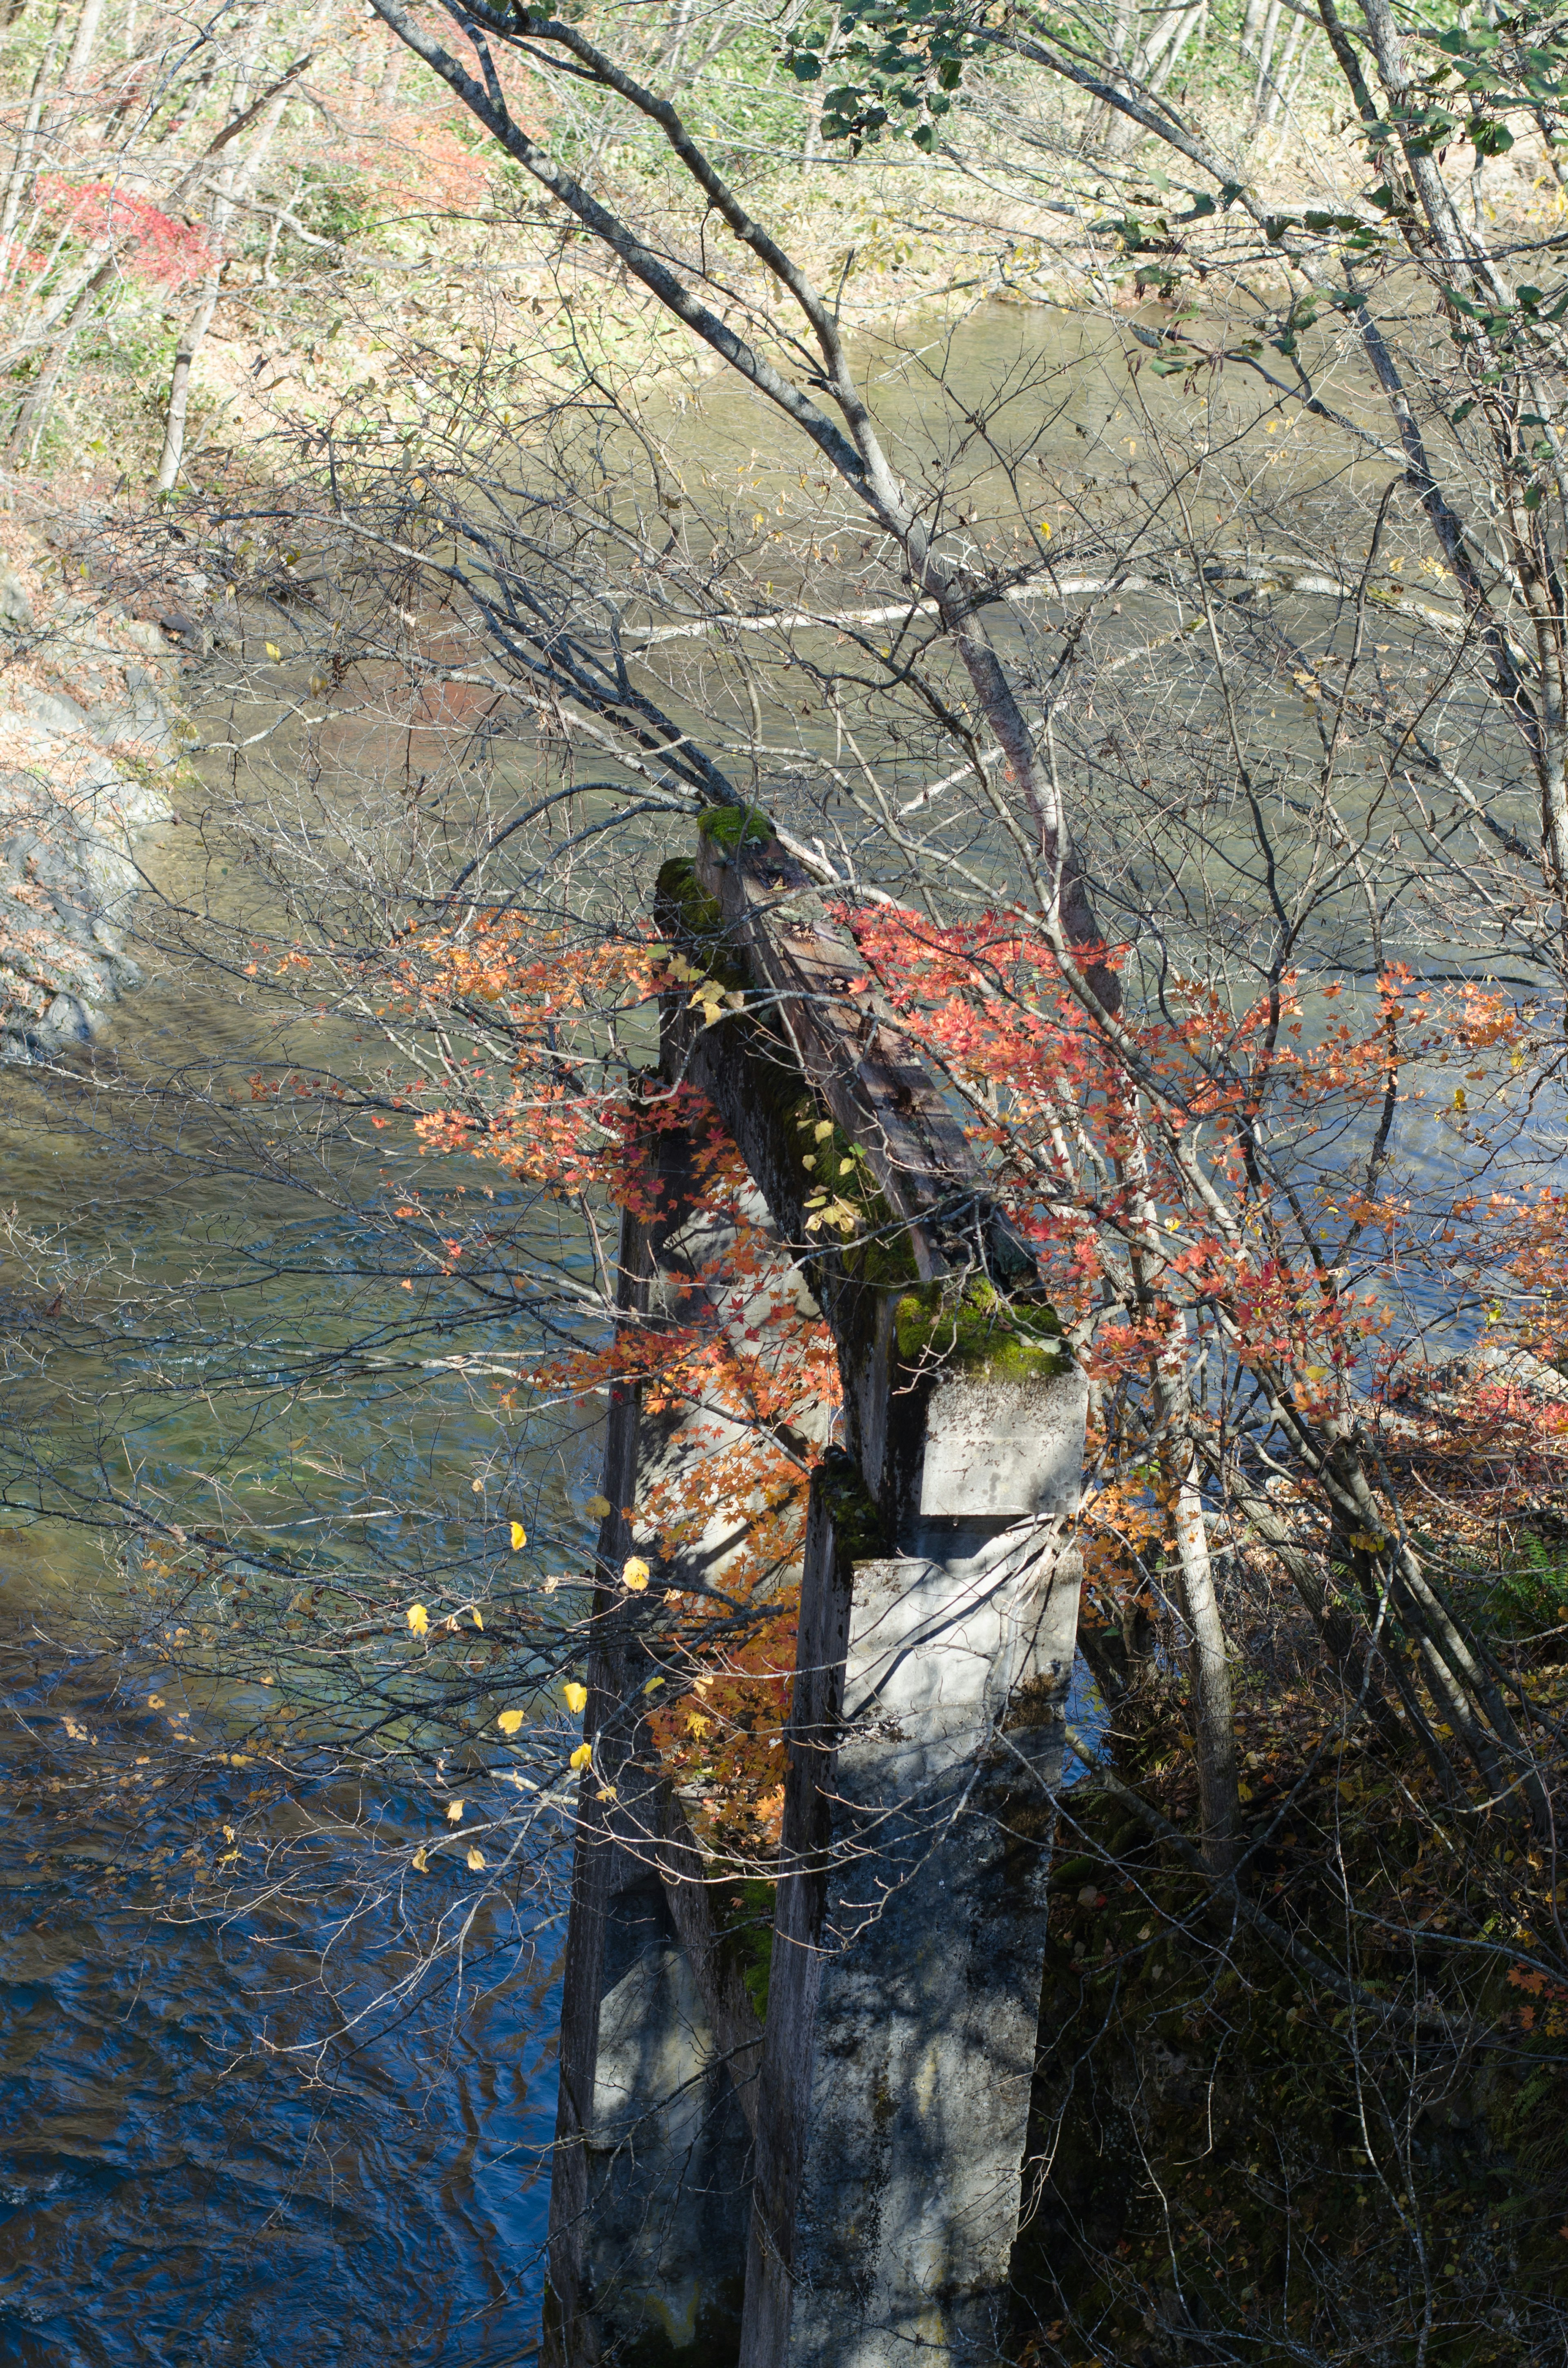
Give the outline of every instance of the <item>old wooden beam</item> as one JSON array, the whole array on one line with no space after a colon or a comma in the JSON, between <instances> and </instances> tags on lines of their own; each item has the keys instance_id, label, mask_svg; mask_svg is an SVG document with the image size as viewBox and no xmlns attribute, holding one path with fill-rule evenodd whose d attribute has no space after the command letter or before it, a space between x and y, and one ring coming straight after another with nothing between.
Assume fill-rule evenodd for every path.
<instances>
[{"instance_id":1,"label":"old wooden beam","mask_svg":"<svg viewBox=\"0 0 1568 2368\"><path fill-rule=\"evenodd\" d=\"M611 1508L600 1529L584 1736L593 1753L580 1783L562 2015L560 2088L551 2189L544 2359L555 2368L586 2368L636 2345L738 2330L763 2028L712 1912L713 1873L665 1777L649 1730L650 1684L668 1663L663 1638L680 1626L687 1596L718 1590L745 1546L745 1517L722 1507L674 1562L640 1509L654 1486L677 1495L701 1488L705 1466L740 1434L720 1407L685 1402L651 1413L639 1388L619 1385L612 1394L602 1486ZM724 1268L735 1228L694 1203L689 1139L673 1127L659 1137L656 1181L665 1210L657 1222L622 1217L617 1306L623 1326L658 1329L705 1313L741 1331L756 1325L775 1299L797 1300L802 1287L792 1262L779 1252L741 1285ZM648 1589L631 1593L618 1582L633 1554L652 1566ZM795 1409L806 1434L825 1435L823 1409ZM766 1235L767 1209L754 1193L742 1214Z\"/></svg>"}]
</instances>

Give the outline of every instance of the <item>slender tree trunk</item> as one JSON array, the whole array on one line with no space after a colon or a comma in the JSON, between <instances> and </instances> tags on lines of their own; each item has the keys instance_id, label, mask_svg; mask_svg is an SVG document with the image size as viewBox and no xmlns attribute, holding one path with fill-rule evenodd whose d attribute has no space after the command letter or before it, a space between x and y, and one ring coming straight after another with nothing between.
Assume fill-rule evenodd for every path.
<instances>
[{"instance_id":1,"label":"slender tree trunk","mask_svg":"<svg viewBox=\"0 0 1568 2368\"><path fill-rule=\"evenodd\" d=\"M1115 137L1136 138L1136 130L1102 102L1096 101L1090 108L1086 121L1087 142L1092 151L1103 154ZM1125 73L1129 65L1128 50L1133 24L1131 0L1116 0L1108 36L1108 54L1114 74Z\"/></svg>"},{"instance_id":2,"label":"slender tree trunk","mask_svg":"<svg viewBox=\"0 0 1568 2368\"><path fill-rule=\"evenodd\" d=\"M111 253L85 283L63 326L49 350L40 374L22 400L7 442L6 458L12 465L31 464L74 341L96 300L115 273L115 258Z\"/></svg>"},{"instance_id":3,"label":"slender tree trunk","mask_svg":"<svg viewBox=\"0 0 1568 2368\"><path fill-rule=\"evenodd\" d=\"M204 284L201 296L176 349L166 411L164 440L156 479L157 490L170 491L176 483L182 459L187 415L191 366L209 329L219 300L219 280L214 271Z\"/></svg>"},{"instance_id":4,"label":"slender tree trunk","mask_svg":"<svg viewBox=\"0 0 1568 2368\"><path fill-rule=\"evenodd\" d=\"M1255 87L1251 128L1255 133L1262 127L1265 97L1270 85L1270 73L1277 38L1281 0L1270 0L1257 45Z\"/></svg>"},{"instance_id":5,"label":"slender tree trunk","mask_svg":"<svg viewBox=\"0 0 1568 2368\"><path fill-rule=\"evenodd\" d=\"M1172 18L1167 35L1163 39L1158 58L1152 56L1142 77L1148 89L1156 96L1163 91L1171 80L1190 41L1196 37L1198 45L1201 47L1207 0L1197 0L1197 5L1191 6Z\"/></svg>"},{"instance_id":6,"label":"slender tree trunk","mask_svg":"<svg viewBox=\"0 0 1568 2368\"><path fill-rule=\"evenodd\" d=\"M1292 16L1283 50L1271 59L1259 127L1266 131L1273 129L1280 115L1295 57L1302 38L1303 23L1301 17Z\"/></svg>"},{"instance_id":7,"label":"slender tree trunk","mask_svg":"<svg viewBox=\"0 0 1568 2368\"><path fill-rule=\"evenodd\" d=\"M57 7L53 25L30 90L28 108L6 184L4 204L0 209L0 245L11 239L27 197L39 142L40 119L54 63L64 31L65 18L63 5Z\"/></svg>"},{"instance_id":8,"label":"slender tree trunk","mask_svg":"<svg viewBox=\"0 0 1568 2368\"><path fill-rule=\"evenodd\" d=\"M1165 1317L1165 1339L1152 1369L1153 1393L1171 1524L1170 1536L1179 1611L1189 1634L1187 1663L1199 1782L1204 1862L1215 1875L1230 1875L1235 1862L1240 1819L1233 1704L1225 1637L1215 1588L1187 1368L1187 1337L1182 1319L1162 1301L1159 1260L1135 1249L1131 1258L1133 1281L1144 1317ZM1146 1154L1136 1137L1123 1169L1132 1195L1134 1230L1147 1239L1158 1238L1157 1213L1148 1195Z\"/></svg>"},{"instance_id":9,"label":"slender tree trunk","mask_svg":"<svg viewBox=\"0 0 1568 2368\"><path fill-rule=\"evenodd\" d=\"M66 89L75 89L90 63L96 46L102 16L103 0L84 0L63 79Z\"/></svg>"},{"instance_id":10,"label":"slender tree trunk","mask_svg":"<svg viewBox=\"0 0 1568 2368\"><path fill-rule=\"evenodd\" d=\"M222 290L217 266L203 285L199 298L176 350L165 415L165 434L156 479L158 491L173 489L182 461L193 365L214 316ZM214 247L221 249L236 199L248 196L255 186L281 120L295 93L292 83L276 91L260 114L247 155L236 171L223 176L211 210L211 232ZM326 11L324 0L312 15L304 31L304 50L312 50Z\"/></svg>"},{"instance_id":11,"label":"slender tree trunk","mask_svg":"<svg viewBox=\"0 0 1568 2368\"><path fill-rule=\"evenodd\" d=\"M1540 652L1532 749L1540 789L1543 850L1549 884L1559 901L1565 961L1568 964L1568 695L1564 689L1564 631L1551 566L1540 545L1539 528L1505 508L1504 522L1512 541L1517 584L1535 632ZM1467 236L1449 189L1435 159L1412 139L1402 138L1405 166L1438 253L1459 279L1466 279L1487 303L1507 307L1514 302L1512 285L1479 235ZM1361 0L1380 84L1395 107L1407 102L1410 86L1402 38L1388 0ZM1550 400L1530 370L1527 348L1515 365L1533 409L1551 416ZM1337 59L1350 80L1345 39L1331 0L1320 0L1320 11ZM1568 508L1568 462L1554 450L1551 464L1560 498ZM1484 335L1472 348L1476 360L1492 369L1500 359ZM1501 473L1506 475L1510 455L1503 453Z\"/></svg>"},{"instance_id":12,"label":"slender tree trunk","mask_svg":"<svg viewBox=\"0 0 1568 2368\"><path fill-rule=\"evenodd\" d=\"M386 65L376 93L376 103L379 108L390 109L396 100L404 60L406 53L400 44L395 45Z\"/></svg>"},{"instance_id":13,"label":"slender tree trunk","mask_svg":"<svg viewBox=\"0 0 1568 2368\"><path fill-rule=\"evenodd\" d=\"M1187 1378L1180 1369L1180 1340L1159 1360L1155 1394L1168 1438L1166 1455L1178 1605L1190 1638L1188 1661L1205 1863L1212 1873L1227 1876L1233 1869L1238 1841L1239 1803L1233 1704L1224 1633L1215 1589L1198 1463L1187 1425Z\"/></svg>"}]
</instances>

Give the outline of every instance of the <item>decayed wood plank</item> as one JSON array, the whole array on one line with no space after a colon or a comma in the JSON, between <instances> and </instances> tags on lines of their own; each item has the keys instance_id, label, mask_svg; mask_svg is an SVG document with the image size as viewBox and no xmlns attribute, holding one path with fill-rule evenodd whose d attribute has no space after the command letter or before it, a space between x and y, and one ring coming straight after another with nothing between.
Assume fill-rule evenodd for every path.
<instances>
[{"instance_id":1,"label":"decayed wood plank","mask_svg":"<svg viewBox=\"0 0 1568 2368\"><path fill-rule=\"evenodd\" d=\"M775 839L728 848L702 837L695 867L699 884L719 905L729 939L746 964L754 986L790 1042L803 1074L847 1136L864 1151L888 1206L908 1222L910 1245L922 1279L932 1280L950 1270L955 1235L973 1233L977 1217L986 1232L987 1262L1021 1280L1034 1273L1034 1262L1008 1224L994 1211L964 1131L917 1048L878 989L867 985L866 962L804 871Z\"/></svg>"}]
</instances>

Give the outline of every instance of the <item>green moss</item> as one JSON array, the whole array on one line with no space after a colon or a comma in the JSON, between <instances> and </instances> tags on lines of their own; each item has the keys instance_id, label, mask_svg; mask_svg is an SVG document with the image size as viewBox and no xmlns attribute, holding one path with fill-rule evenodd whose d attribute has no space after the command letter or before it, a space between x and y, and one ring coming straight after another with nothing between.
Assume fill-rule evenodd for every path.
<instances>
[{"instance_id":1,"label":"green moss","mask_svg":"<svg viewBox=\"0 0 1568 2368\"><path fill-rule=\"evenodd\" d=\"M870 1234L857 1245L849 1263L857 1281L876 1288L892 1289L916 1280L918 1270L910 1244L908 1228L901 1224L891 1223L885 1230Z\"/></svg>"},{"instance_id":2,"label":"green moss","mask_svg":"<svg viewBox=\"0 0 1568 2368\"><path fill-rule=\"evenodd\" d=\"M655 884L655 911L676 917L684 934L699 939L721 935L723 928L722 913L717 899L707 894L699 884L694 865L688 859L670 859L660 867Z\"/></svg>"},{"instance_id":3,"label":"green moss","mask_svg":"<svg viewBox=\"0 0 1568 2368\"><path fill-rule=\"evenodd\" d=\"M760 2022L766 2023L777 1904L776 1884L761 1878L738 1878L733 1882L716 1884L712 1893L722 1951L726 1961L737 1969Z\"/></svg>"},{"instance_id":4,"label":"green moss","mask_svg":"<svg viewBox=\"0 0 1568 2368\"><path fill-rule=\"evenodd\" d=\"M881 1289L915 1280L917 1272L906 1224L892 1209L876 1180L867 1156L812 1096L799 1099L787 1114L791 1126L809 1229L826 1245L840 1244L846 1269L856 1281Z\"/></svg>"},{"instance_id":5,"label":"green moss","mask_svg":"<svg viewBox=\"0 0 1568 2368\"><path fill-rule=\"evenodd\" d=\"M654 909L656 921L676 948L706 974L731 987L744 987L748 982L743 959L727 939L722 912L717 900L702 889L691 861L674 858L662 864L655 882Z\"/></svg>"},{"instance_id":6,"label":"green moss","mask_svg":"<svg viewBox=\"0 0 1568 2368\"><path fill-rule=\"evenodd\" d=\"M699 836L710 844L733 851L744 845L766 845L774 836L773 824L761 807L711 807L704 810L699 817L698 827Z\"/></svg>"},{"instance_id":7,"label":"green moss","mask_svg":"<svg viewBox=\"0 0 1568 2368\"><path fill-rule=\"evenodd\" d=\"M1073 1358L1062 1338L1061 1321L1053 1306L1005 1298L987 1279L971 1281L956 1304L939 1284L923 1285L901 1297L895 1312L895 1335L900 1356L909 1365L934 1364L986 1379L1012 1382L1049 1379L1072 1371Z\"/></svg>"},{"instance_id":8,"label":"green moss","mask_svg":"<svg viewBox=\"0 0 1568 2368\"><path fill-rule=\"evenodd\" d=\"M855 1460L841 1448L830 1448L817 1472L815 1485L832 1521L839 1558L852 1562L877 1559L887 1554L887 1543L881 1515L869 1495Z\"/></svg>"}]
</instances>

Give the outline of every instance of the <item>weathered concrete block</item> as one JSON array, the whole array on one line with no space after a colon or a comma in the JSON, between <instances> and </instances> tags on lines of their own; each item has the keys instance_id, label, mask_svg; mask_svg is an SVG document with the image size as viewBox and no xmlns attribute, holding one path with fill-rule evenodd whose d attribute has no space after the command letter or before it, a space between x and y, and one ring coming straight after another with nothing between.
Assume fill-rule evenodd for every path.
<instances>
[{"instance_id":1,"label":"weathered concrete block","mask_svg":"<svg viewBox=\"0 0 1568 2368\"><path fill-rule=\"evenodd\" d=\"M749 2248L742 2368L888 2368L915 2353L935 2364L991 2357L1018 2217L1045 1935L1047 1873L1076 1622L1078 1565L1057 1524L923 1523L920 1554L865 1559L840 1479L813 1498L786 1813L785 1849L757 2125L757 2182Z\"/></svg>"},{"instance_id":2,"label":"weathered concrete block","mask_svg":"<svg viewBox=\"0 0 1568 2368\"><path fill-rule=\"evenodd\" d=\"M601 1531L585 1736L595 1751L580 1793L562 2018L561 2087L551 2201L551 2278L542 2352L549 2368L663 2368L684 2360L733 2361L738 2339L750 2195L754 2094L763 2034L743 1981L720 1947L710 1910L708 1870L669 1793L648 1729L646 1683L662 1667L653 1651L662 1626L679 1622L678 1596L722 1586L727 1567L747 1544L747 1509L724 1504L673 1554L630 1508L664 1487L673 1498L711 1495L708 1465L745 1434L718 1406L684 1402L645 1411L637 1391L621 1387L612 1396L602 1488L614 1509ZM636 1325L685 1324L700 1313L739 1338L764 1324L775 1306L799 1304L804 1285L782 1252L734 1268L735 1227L688 1206L689 1145L674 1130L662 1139L658 1159L667 1216L657 1227L623 1220L618 1299L622 1315ZM625 1557L635 1550L654 1566L646 1593L628 1596L615 1583ZM813 1403L791 1410L800 1429L822 1437L826 1413ZM767 1210L756 1195L742 1196L741 1216L767 1232Z\"/></svg>"},{"instance_id":3,"label":"weathered concrete block","mask_svg":"<svg viewBox=\"0 0 1568 2368\"><path fill-rule=\"evenodd\" d=\"M739 2368L945 2368L994 2359L1018 2220L1045 1945L1046 1884L1076 1627L1078 1562L1072 1545L1087 1387L1044 1351L1034 1258L989 1200L958 1121L892 1014L865 996L861 959L776 845L750 851L742 837L662 887L661 926L750 979L757 1005L713 1027L670 997L661 1042L665 1076L705 1089L740 1148L788 1257L760 1289L811 1289L839 1349L846 1452L832 1452L814 1477L806 1543L766 2034L717 1968L690 1836L663 1841L665 1808L638 1788L636 1614L606 1618L588 1711L618 1795L607 1810L584 1793L563 2014L561 2143L552 2207L553 2364L679 2358L719 2331L738 2238L731 2210L750 2180ZM816 1169L800 1153L815 1102L858 1146L878 1188L857 1238L835 1243L809 1215ZM701 1426L677 1414L642 1427L623 1400L612 1413L605 1495L626 1506L644 1483L699 1470ZM722 1230L694 1216L642 1246L638 1310L673 1317L723 1251ZM900 1349L899 1306L917 1276L920 1311L952 1311L954 1341L975 1310L998 1310L992 1362L942 1356L941 1323ZM723 1568L733 1516L722 1507L664 1576L699 1586ZM740 2078L728 2107L712 2091L720 2061ZM608 1524L600 1554L610 1568L629 1540ZM1035 1324L1008 1325L1011 1304L1034 1307Z\"/></svg>"},{"instance_id":4,"label":"weathered concrete block","mask_svg":"<svg viewBox=\"0 0 1568 2368\"><path fill-rule=\"evenodd\" d=\"M750 2137L728 2066L712 2030L690 1961L676 1934L655 1876L618 1897L607 1937L606 1990L600 2006L592 2121L588 2135L584 2260L585 2301L606 2356L651 2367L704 2342L733 2340L738 2322L750 2183Z\"/></svg>"},{"instance_id":5,"label":"weathered concrete block","mask_svg":"<svg viewBox=\"0 0 1568 2368\"><path fill-rule=\"evenodd\" d=\"M928 1399L919 1508L921 1515L1013 1520L1076 1509L1080 1490L1088 1384L1075 1372L1043 1386L1039 1383L945 1376L935 1384Z\"/></svg>"}]
</instances>

